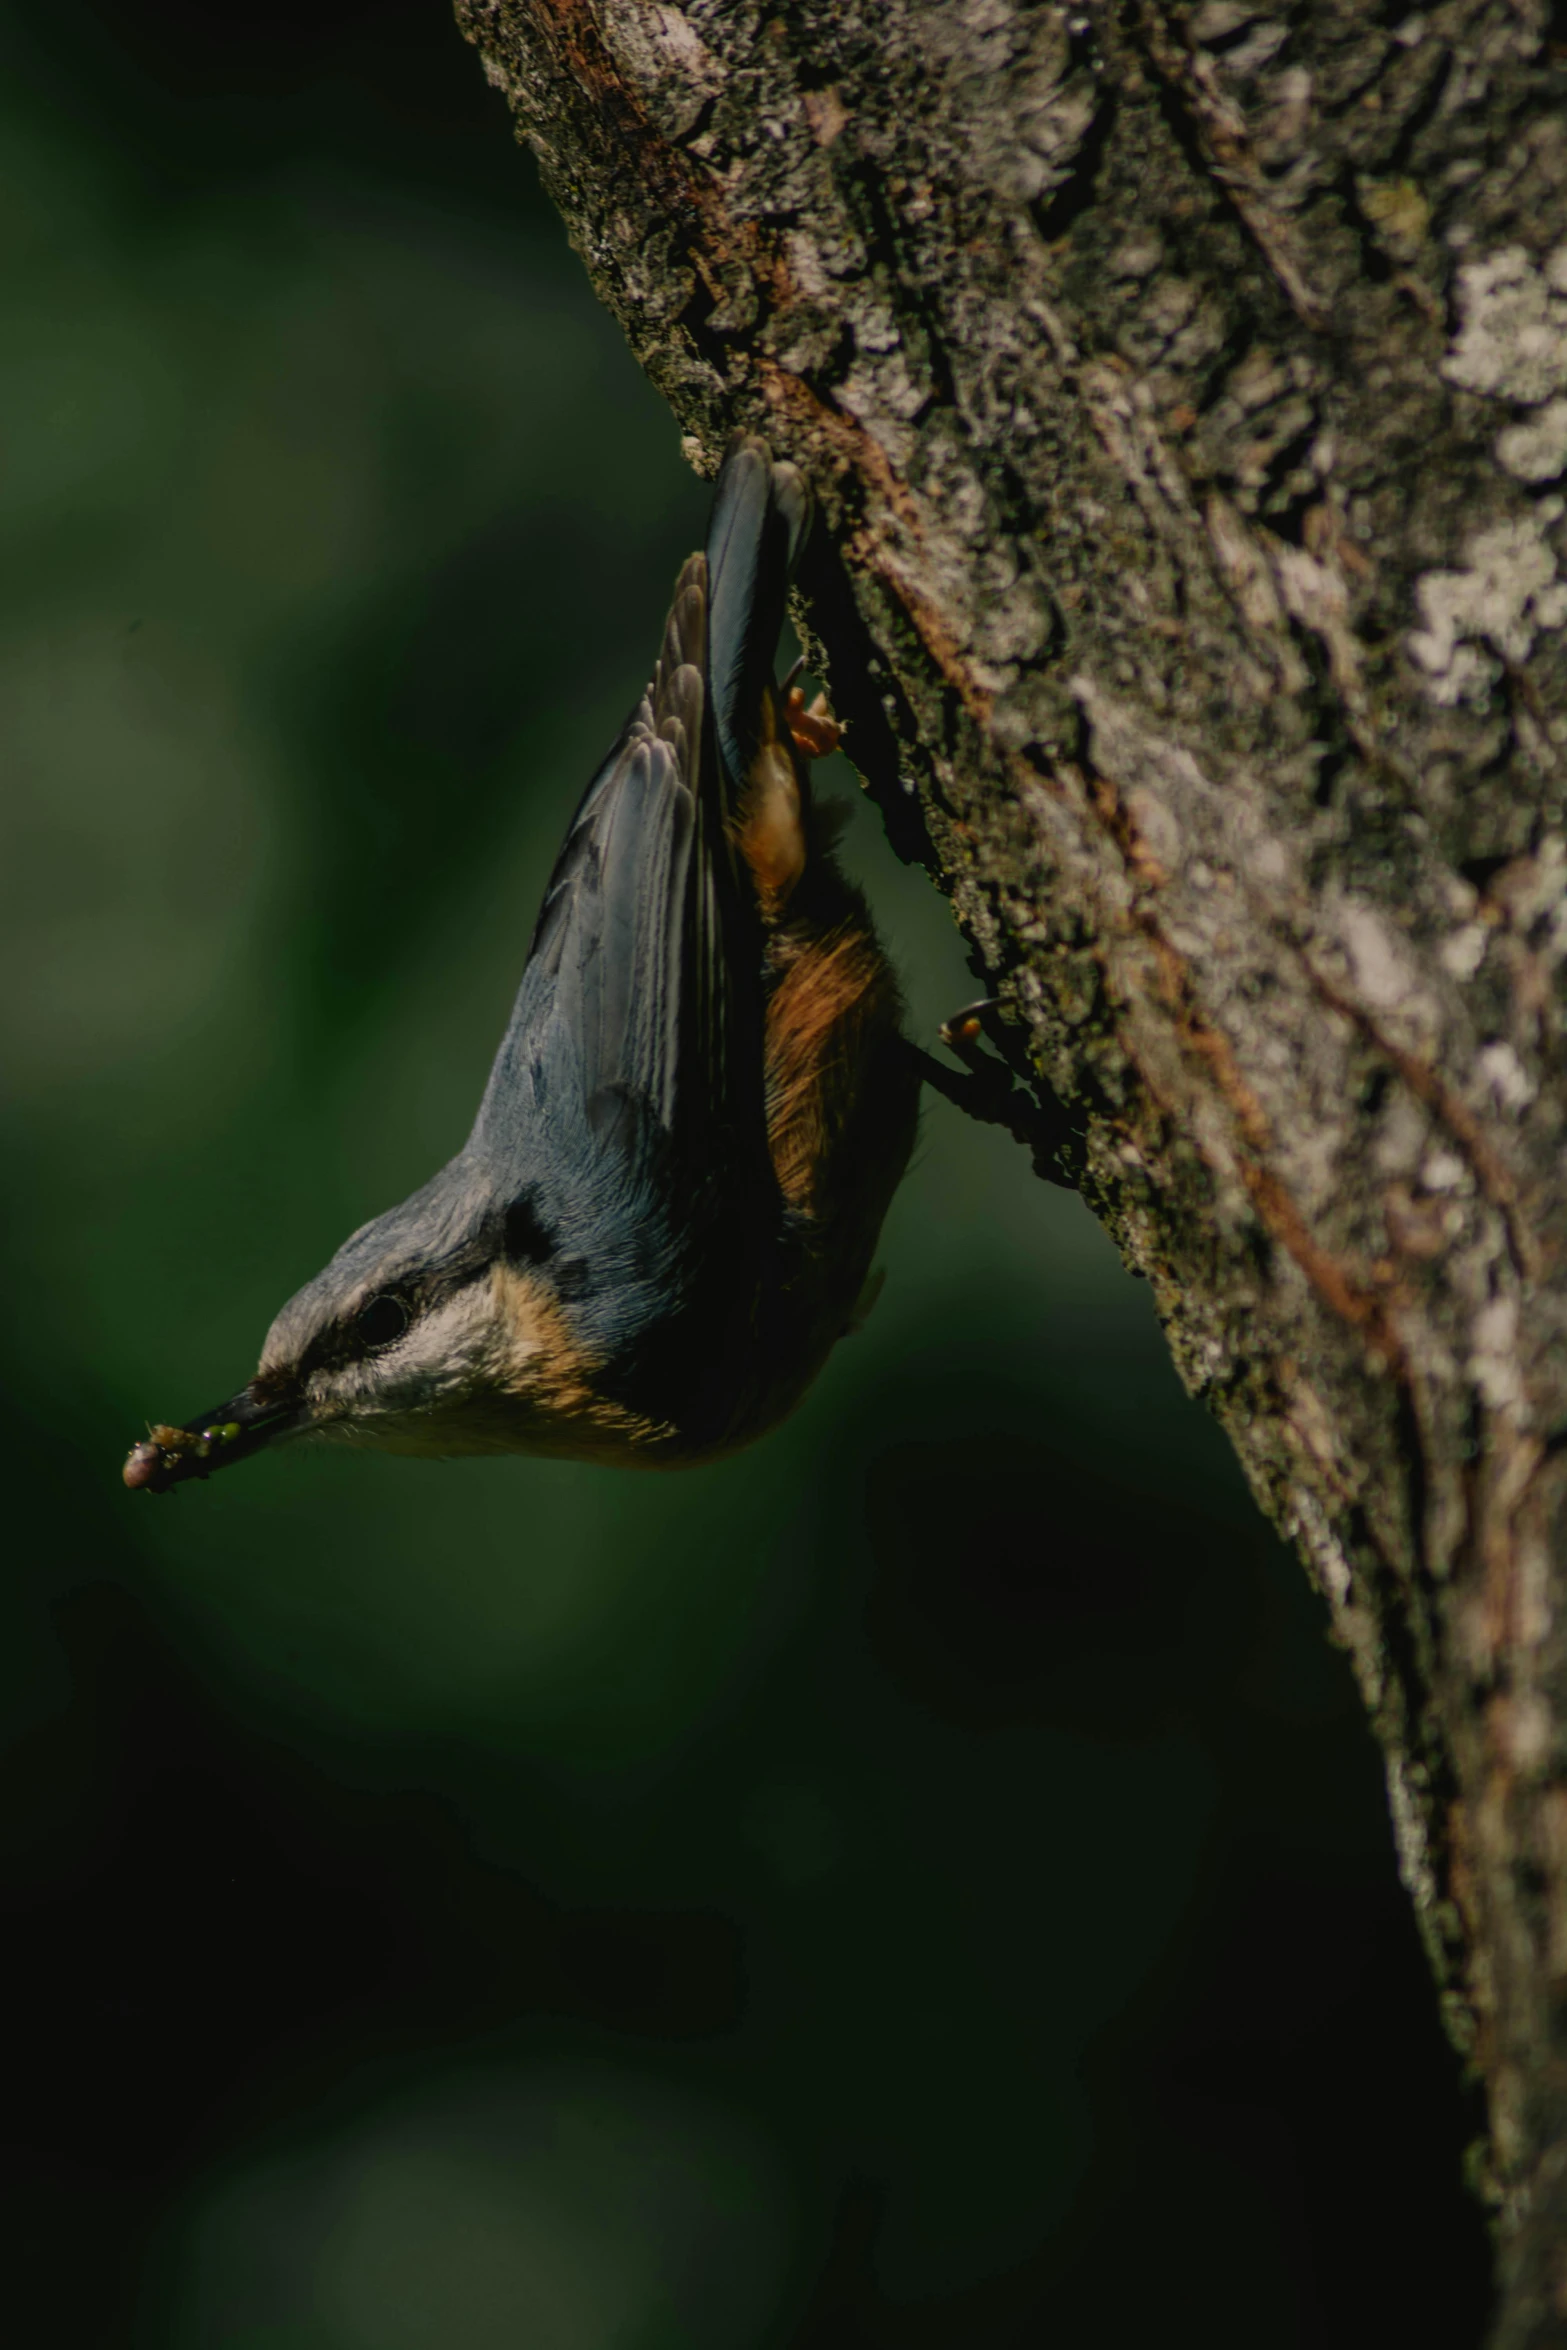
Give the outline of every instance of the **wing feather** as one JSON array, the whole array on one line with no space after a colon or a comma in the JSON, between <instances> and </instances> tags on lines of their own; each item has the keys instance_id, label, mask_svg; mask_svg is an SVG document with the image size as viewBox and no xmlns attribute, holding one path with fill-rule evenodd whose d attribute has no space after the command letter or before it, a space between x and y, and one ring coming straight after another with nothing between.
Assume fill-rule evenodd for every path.
<instances>
[{"instance_id":1,"label":"wing feather","mask_svg":"<svg viewBox=\"0 0 1567 2350\"><path fill-rule=\"evenodd\" d=\"M761 1127L759 954L726 829L724 800L706 718L707 564L699 554L680 573L651 683L580 802L545 893L513 1017L479 1112L472 1148L515 1154L519 1105L529 1110L536 1087L520 1082L530 1061L559 1109L564 1086L585 1106L619 1099L681 1149L733 1158L750 1150ZM626 1121L600 1115L594 1129L627 1137Z\"/></svg>"},{"instance_id":2,"label":"wing feather","mask_svg":"<svg viewBox=\"0 0 1567 2350\"><path fill-rule=\"evenodd\" d=\"M679 575L650 684L582 798L549 881L509 1028L497 1056L467 1151L498 1196L534 1191L548 1221L595 1265L717 1258L735 1245L735 1218L764 1219L782 1212L767 1150L763 1085L763 940L755 900L730 838L730 814L774 660L789 565L810 518L801 477L751 440L735 445L720 476L707 552L691 556Z\"/></svg>"}]
</instances>

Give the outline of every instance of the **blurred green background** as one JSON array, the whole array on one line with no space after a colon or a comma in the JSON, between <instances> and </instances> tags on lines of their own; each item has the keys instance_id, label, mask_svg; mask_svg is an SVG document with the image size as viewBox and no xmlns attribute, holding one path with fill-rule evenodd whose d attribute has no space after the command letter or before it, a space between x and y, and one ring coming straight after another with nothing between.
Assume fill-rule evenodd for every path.
<instances>
[{"instance_id":1,"label":"blurred green background","mask_svg":"<svg viewBox=\"0 0 1567 2350\"><path fill-rule=\"evenodd\" d=\"M121 1492L117 1466L144 1419L195 1410L246 1377L273 1309L357 1221L408 1191L460 1142L506 1013L546 867L577 792L644 677L672 574L706 512L670 420L600 311L442 0L272 6L13 0L0 16L4 1213L12 1536L2 1590L4 2303L34 2343L164 2350L898 2350L1146 2340L1174 2323L1216 2344L1472 2343L1485 2301L1484 2235L1458 2184L1467 2111L1393 1871L1377 1759L1302 1578L1257 1520L1217 1431L1177 1390L1149 1304L1076 1201L1037 1185L1015 1147L935 1106L885 1235L886 1294L786 1431L730 1465L665 1481L528 1463L429 1465L293 1450L160 1504ZM850 835L926 1032L972 988L945 905L889 854L863 802Z\"/></svg>"}]
</instances>

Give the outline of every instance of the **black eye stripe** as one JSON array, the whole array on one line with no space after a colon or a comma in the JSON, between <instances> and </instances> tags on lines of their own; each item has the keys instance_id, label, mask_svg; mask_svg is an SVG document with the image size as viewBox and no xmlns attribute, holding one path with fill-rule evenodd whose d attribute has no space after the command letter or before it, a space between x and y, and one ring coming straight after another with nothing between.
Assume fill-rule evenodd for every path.
<instances>
[{"instance_id":1,"label":"black eye stripe","mask_svg":"<svg viewBox=\"0 0 1567 2350\"><path fill-rule=\"evenodd\" d=\"M555 1238L539 1218L530 1194L524 1193L512 1202L506 1212L504 1222L504 1246L506 1255L512 1262L542 1264L555 1253Z\"/></svg>"},{"instance_id":2,"label":"black eye stripe","mask_svg":"<svg viewBox=\"0 0 1567 2350\"><path fill-rule=\"evenodd\" d=\"M384 1295L371 1301L356 1318L356 1330L360 1340L367 1349L374 1350L390 1345L406 1330L410 1318L407 1309L399 1298L389 1295Z\"/></svg>"}]
</instances>

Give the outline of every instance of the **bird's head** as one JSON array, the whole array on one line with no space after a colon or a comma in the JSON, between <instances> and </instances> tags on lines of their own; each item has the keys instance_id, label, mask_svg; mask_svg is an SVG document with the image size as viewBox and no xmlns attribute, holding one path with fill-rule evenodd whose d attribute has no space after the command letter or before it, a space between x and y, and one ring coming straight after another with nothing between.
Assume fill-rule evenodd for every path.
<instances>
[{"instance_id":1,"label":"bird's head","mask_svg":"<svg viewBox=\"0 0 1567 2350\"><path fill-rule=\"evenodd\" d=\"M249 1385L183 1427L156 1425L128 1456L123 1474L128 1487L164 1491L247 1457L267 1445L304 1433L405 1454L446 1455L512 1451L593 1452L603 1434L590 1375L551 1267L553 1251L529 1197L500 1201L476 1170L459 1158L409 1200L359 1229L275 1317Z\"/></svg>"}]
</instances>

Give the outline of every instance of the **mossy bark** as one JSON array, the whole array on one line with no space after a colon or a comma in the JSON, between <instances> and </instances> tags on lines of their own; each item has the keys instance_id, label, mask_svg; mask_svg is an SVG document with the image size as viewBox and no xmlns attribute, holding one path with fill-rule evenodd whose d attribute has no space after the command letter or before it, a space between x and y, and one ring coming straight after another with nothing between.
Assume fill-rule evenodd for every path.
<instances>
[{"instance_id":1,"label":"mossy bark","mask_svg":"<svg viewBox=\"0 0 1567 2350\"><path fill-rule=\"evenodd\" d=\"M1476 2174L1496 2208L1503 2271L1498 2344L1567 2342L1567 1186L1561 968L1567 957L1567 54L1537 0L1451 0L1417 14L1337 0L1278 7L1095 0L458 0L458 17L509 100L594 282L709 471L736 425L758 427L811 474L825 512L803 593L849 746L894 829L950 893L1030 1069L1067 1110L1073 1176L1156 1298L1181 1375L1226 1426L1261 1505L1298 1546L1353 1663L1386 1756L1395 1834L1454 2038L1487 2084L1492 2132Z\"/></svg>"}]
</instances>

